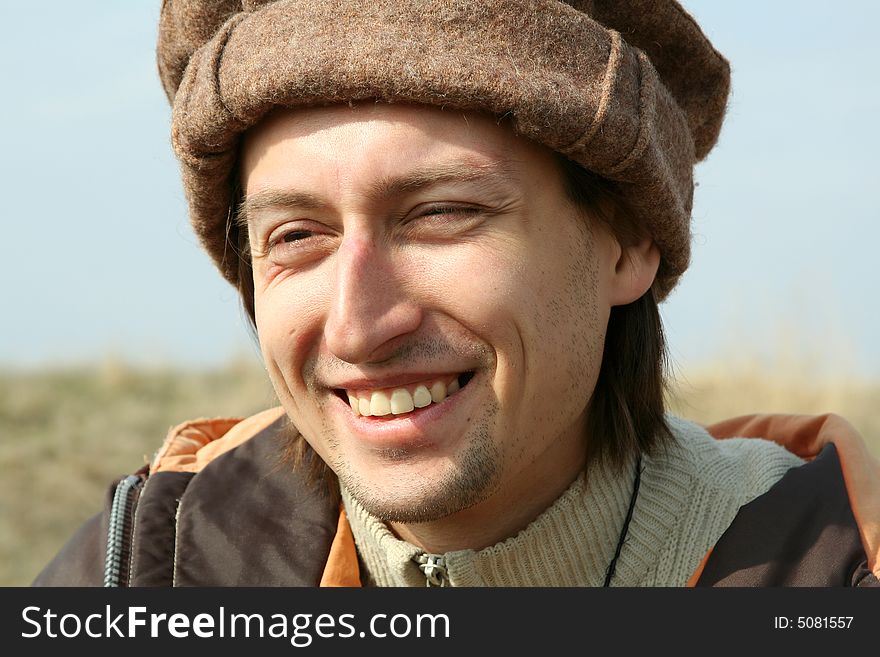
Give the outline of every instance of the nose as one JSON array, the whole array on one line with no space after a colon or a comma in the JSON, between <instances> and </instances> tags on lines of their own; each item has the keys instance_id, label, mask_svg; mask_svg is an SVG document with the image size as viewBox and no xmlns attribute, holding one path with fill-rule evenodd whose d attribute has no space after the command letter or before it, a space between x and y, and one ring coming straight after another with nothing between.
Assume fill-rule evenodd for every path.
<instances>
[{"instance_id":1,"label":"nose","mask_svg":"<svg viewBox=\"0 0 880 657\"><path fill-rule=\"evenodd\" d=\"M336 253L336 267L330 307L324 328L324 335L327 346L334 355L345 362L356 364L380 362L390 357L399 342L394 339L415 331L421 323L422 315L420 307L407 291L406 271L399 259L374 240L367 237L345 236Z\"/></svg>"}]
</instances>

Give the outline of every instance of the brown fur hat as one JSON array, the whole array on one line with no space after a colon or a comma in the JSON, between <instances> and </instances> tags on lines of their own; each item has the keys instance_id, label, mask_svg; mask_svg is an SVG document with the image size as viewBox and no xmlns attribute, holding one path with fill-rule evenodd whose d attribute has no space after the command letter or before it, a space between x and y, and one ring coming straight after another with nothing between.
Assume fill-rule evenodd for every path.
<instances>
[{"instance_id":1,"label":"brown fur hat","mask_svg":"<svg viewBox=\"0 0 880 657\"><path fill-rule=\"evenodd\" d=\"M647 226L663 254L654 290L663 299L689 264L694 163L705 157L718 138L729 89L729 65L675 0L278 0L164 0L157 47L160 76L173 107L172 142L180 161L194 229L226 278L236 284L238 264L227 243L235 166L240 136L274 108L370 100L419 103L506 116L515 131L558 152L615 184L630 210Z\"/></svg>"}]
</instances>

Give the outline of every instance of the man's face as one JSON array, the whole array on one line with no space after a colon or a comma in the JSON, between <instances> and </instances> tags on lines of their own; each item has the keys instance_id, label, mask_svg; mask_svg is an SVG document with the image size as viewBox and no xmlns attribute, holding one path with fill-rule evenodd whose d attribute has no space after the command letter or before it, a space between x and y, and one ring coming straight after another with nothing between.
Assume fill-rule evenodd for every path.
<instances>
[{"instance_id":1,"label":"man's face","mask_svg":"<svg viewBox=\"0 0 880 657\"><path fill-rule=\"evenodd\" d=\"M278 112L248 134L243 147L242 179L253 260L256 323L264 359L279 399L302 434L366 508L386 521L413 522L435 520L481 504L500 506L564 490L584 464L587 406L598 375L610 306L607 284L620 250L613 238L579 214L566 197L557 164L552 153L482 116L422 107L367 104Z\"/></svg>"}]
</instances>

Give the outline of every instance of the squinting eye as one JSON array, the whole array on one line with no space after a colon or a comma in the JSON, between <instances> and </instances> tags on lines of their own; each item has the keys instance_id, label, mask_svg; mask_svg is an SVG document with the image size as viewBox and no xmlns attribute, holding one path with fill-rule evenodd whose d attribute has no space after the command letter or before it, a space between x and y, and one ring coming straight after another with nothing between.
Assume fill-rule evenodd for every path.
<instances>
[{"instance_id":1,"label":"squinting eye","mask_svg":"<svg viewBox=\"0 0 880 657\"><path fill-rule=\"evenodd\" d=\"M464 213L475 211L471 208L456 206L435 206L427 209L422 215L434 215L454 213Z\"/></svg>"},{"instance_id":2,"label":"squinting eye","mask_svg":"<svg viewBox=\"0 0 880 657\"><path fill-rule=\"evenodd\" d=\"M485 218L486 213L485 209L474 205L447 203L426 204L413 209L402 224L411 239L446 239L454 235L462 234L479 226Z\"/></svg>"}]
</instances>

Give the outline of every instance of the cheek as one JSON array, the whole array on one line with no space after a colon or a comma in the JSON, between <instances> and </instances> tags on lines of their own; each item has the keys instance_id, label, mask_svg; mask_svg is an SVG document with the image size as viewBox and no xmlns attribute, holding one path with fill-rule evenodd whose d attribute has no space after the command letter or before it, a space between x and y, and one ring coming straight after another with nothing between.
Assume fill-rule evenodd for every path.
<instances>
[{"instance_id":1,"label":"cheek","mask_svg":"<svg viewBox=\"0 0 880 657\"><path fill-rule=\"evenodd\" d=\"M288 279L255 291L254 304L257 333L263 357L279 396L283 394L283 389L290 389L302 385L302 372L310 347L316 336L320 336L321 300L327 293L320 275L296 280Z\"/></svg>"},{"instance_id":2,"label":"cheek","mask_svg":"<svg viewBox=\"0 0 880 657\"><path fill-rule=\"evenodd\" d=\"M500 237L445 249L441 258L434 258L432 264L425 263L424 270L433 272L419 293L432 306L489 345L499 358L515 346L516 308L524 302L523 280L526 269L521 259L522 249Z\"/></svg>"},{"instance_id":3,"label":"cheek","mask_svg":"<svg viewBox=\"0 0 880 657\"><path fill-rule=\"evenodd\" d=\"M578 389L579 397L585 399L591 395L601 364L610 306L607 300L607 283L602 277L602 268L593 239L588 238L569 242L567 257L559 260L568 266L556 273L556 278L561 279L560 290L554 295L547 296L546 311L550 319L549 323L558 336L560 347L555 353L564 363L568 380L576 383L569 389Z\"/></svg>"},{"instance_id":4,"label":"cheek","mask_svg":"<svg viewBox=\"0 0 880 657\"><path fill-rule=\"evenodd\" d=\"M562 231L549 229L526 239L519 234L514 238L498 237L444 251L442 262L434 262L433 272L439 274L423 288L434 304L490 346L495 353L498 371L496 383L514 389L522 386L520 373L525 372L547 392L549 385L560 396L577 387L579 398L583 398L583 388L591 390L601 362L608 311L599 258L592 234L573 225Z\"/></svg>"},{"instance_id":5,"label":"cheek","mask_svg":"<svg viewBox=\"0 0 880 657\"><path fill-rule=\"evenodd\" d=\"M593 390L601 364L608 318L610 310L599 249L593 233L587 228L572 224L565 230L557 230L552 239L540 240L523 257L529 268L525 273L521 290L519 331L522 337L526 365L533 373L533 381L537 384L529 394L569 414L582 411Z\"/></svg>"}]
</instances>

